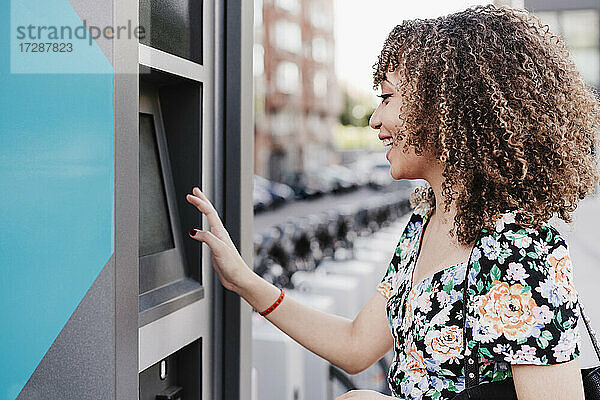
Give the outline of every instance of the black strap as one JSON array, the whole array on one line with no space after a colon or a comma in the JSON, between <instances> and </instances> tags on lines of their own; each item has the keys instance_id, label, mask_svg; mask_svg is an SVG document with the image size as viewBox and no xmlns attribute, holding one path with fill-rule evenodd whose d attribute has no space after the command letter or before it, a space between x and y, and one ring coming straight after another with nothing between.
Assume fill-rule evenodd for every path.
<instances>
[{"instance_id":1,"label":"black strap","mask_svg":"<svg viewBox=\"0 0 600 400\"><path fill-rule=\"evenodd\" d=\"M591 342L597 356L600 362L600 348L598 344L597 339L595 332L591 327L591 324L589 319L585 313L584 308L584 307L581 301L578 301L579 309L587 331L590 337Z\"/></svg>"}]
</instances>

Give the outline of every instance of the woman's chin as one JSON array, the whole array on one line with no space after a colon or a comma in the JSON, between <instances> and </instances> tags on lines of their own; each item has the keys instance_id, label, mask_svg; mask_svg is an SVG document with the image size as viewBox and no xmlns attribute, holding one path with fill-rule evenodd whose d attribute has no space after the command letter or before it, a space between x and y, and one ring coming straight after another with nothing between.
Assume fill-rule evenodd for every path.
<instances>
[{"instance_id":1,"label":"woman's chin","mask_svg":"<svg viewBox=\"0 0 600 400\"><path fill-rule=\"evenodd\" d=\"M392 168L390 168L390 177L391 175L392 179L397 180L403 179L405 177L398 171L396 171Z\"/></svg>"},{"instance_id":2,"label":"woman's chin","mask_svg":"<svg viewBox=\"0 0 600 400\"><path fill-rule=\"evenodd\" d=\"M415 173L410 170L402 169L396 169L391 166L390 169L390 175L394 180L411 179L418 179L422 178L420 174Z\"/></svg>"}]
</instances>

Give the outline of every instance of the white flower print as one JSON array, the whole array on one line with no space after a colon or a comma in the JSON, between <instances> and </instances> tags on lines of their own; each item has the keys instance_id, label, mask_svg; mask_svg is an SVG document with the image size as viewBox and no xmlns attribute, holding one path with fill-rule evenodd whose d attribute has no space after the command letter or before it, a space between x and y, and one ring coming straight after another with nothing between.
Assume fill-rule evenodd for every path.
<instances>
[{"instance_id":1,"label":"white flower print","mask_svg":"<svg viewBox=\"0 0 600 400\"><path fill-rule=\"evenodd\" d=\"M501 253L504 259L505 258L512 254L514 247L511 246L510 243L506 242L505 241L502 245L502 249Z\"/></svg>"},{"instance_id":2,"label":"white flower print","mask_svg":"<svg viewBox=\"0 0 600 400\"><path fill-rule=\"evenodd\" d=\"M482 343L488 343L492 342L497 339L501 336L501 332L500 332L492 327L487 325L480 324L478 319L472 319L471 322L473 325L473 339Z\"/></svg>"},{"instance_id":3,"label":"white flower print","mask_svg":"<svg viewBox=\"0 0 600 400\"><path fill-rule=\"evenodd\" d=\"M419 400L423 399L423 394L429 390L429 380L427 375L422 376L411 376L405 381L401 383L401 391L405 398L411 400Z\"/></svg>"},{"instance_id":4,"label":"white flower print","mask_svg":"<svg viewBox=\"0 0 600 400\"><path fill-rule=\"evenodd\" d=\"M503 353L505 354L505 361L512 363L521 363L541 364L541 360L536 356L536 348L532 347L528 345L524 344L521 348L514 353L512 351Z\"/></svg>"},{"instance_id":5,"label":"white flower print","mask_svg":"<svg viewBox=\"0 0 600 400\"><path fill-rule=\"evenodd\" d=\"M440 392L444 389L449 387L449 383L448 379L441 379L436 376L432 376L430 381L431 385L436 391Z\"/></svg>"},{"instance_id":6,"label":"white flower print","mask_svg":"<svg viewBox=\"0 0 600 400\"><path fill-rule=\"evenodd\" d=\"M564 303L564 298L561 292L561 288L555 283L554 279L550 276L541 283L535 290L541 293L543 297L547 299L553 306L557 307Z\"/></svg>"},{"instance_id":7,"label":"white flower print","mask_svg":"<svg viewBox=\"0 0 600 400\"><path fill-rule=\"evenodd\" d=\"M572 265L568 251L565 246L562 245L557 247L548 258L548 261L551 267L550 273L554 275L554 281L559 288L560 295L564 298L564 302L567 302L567 307L572 308L577 300L577 293L572 283L573 279Z\"/></svg>"},{"instance_id":8,"label":"white flower print","mask_svg":"<svg viewBox=\"0 0 600 400\"><path fill-rule=\"evenodd\" d=\"M499 354L501 354L512 351L511 348L511 346L507 344L499 344L501 343L497 344L493 347L493 352Z\"/></svg>"},{"instance_id":9,"label":"white flower print","mask_svg":"<svg viewBox=\"0 0 600 400\"><path fill-rule=\"evenodd\" d=\"M470 268L468 272L468 281L469 285L473 284L475 281L477 277L478 273L474 268Z\"/></svg>"},{"instance_id":10,"label":"white flower print","mask_svg":"<svg viewBox=\"0 0 600 400\"><path fill-rule=\"evenodd\" d=\"M551 254L555 259L560 260L564 258L565 257L570 256L566 247L561 245L554 249Z\"/></svg>"},{"instance_id":11,"label":"white flower print","mask_svg":"<svg viewBox=\"0 0 600 400\"><path fill-rule=\"evenodd\" d=\"M532 239L528 234L522 233L514 233L513 236L514 240L513 244L517 247L526 249L527 248L531 245Z\"/></svg>"},{"instance_id":12,"label":"white flower print","mask_svg":"<svg viewBox=\"0 0 600 400\"><path fill-rule=\"evenodd\" d=\"M504 213L502 220L505 224L511 224L515 223L515 213L513 212L508 212Z\"/></svg>"},{"instance_id":13,"label":"white flower print","mask_svg":"<svg viewBox=\"0 0 600 400\"><path fill-rule=\"evenodd\" d=\"M397 289L404 280L404 275L400 270L393 275L391 286L392 286L392 294Z\"/></svg>"},{"instance_id":14,"label":"white flower print","mask_svg":"<svg viewBox=\"0 0 600 400\"><path fill-rule=\"evenodd\" d=\"M541 324L545 324L550 323L554 315L547 305L541 305L543 306L538 306L534 307L533 312L536 322Z\"/></svg>"},{"instance_id":15,"label":"white flower print","mask_svg":"<svg viewBox=\"0 0 600 400\"><path fill-rule=\"evenodd\" d=\"M549 248L546 242L542 239L537 241L535 240L533 241L534 247L535 252L541 256L545 256L548 254Z\"/></svg>"},{"instance_id":16,"label":"white flower print","mask_svg":"<svg viewBox=\"0 0 600 400\"><path fill-rule=\"evenodd\" d=\"M507 277L509 280L516 281L522 281L530 276L531 275L527 274L522 264L520 263L510 262L508 268L507 273Z\"/></svg>"},{"instance_id":17,"label":"white flower print","mask_svg":"<svg viewBox=\"0 0 600 400\"><path fill-rule=\"evenodd\" d=\"M428 202L424 201L422 202L421 202L413 209L413 213L418 215L422 217L424 217L430 209Z\"/></svg>"},{"instance_id":18,"label":"white flower print","mask_svg":"<svg viewBox=\"0 0 600 400\"><path fill-rule=\"evenodd\" d=\"M424 360L427 371L432 372L438 372L440 369L440 361L434 359L430 357L425 359Z\"/></svg>"},{"instance_id":19,"label":"white flower print","mask_svg":"<svg viewBox=\"0 0 600 400\"><path fill-rule=\"evenodd\" d=\"M431 318L430 323L433 326L446 324L449 320L449 315L451 308L451 306L447 306L437 313ZM446 293L444 292L442 291L442 293Z\"/></svg>"},{"instance_id":20,"label":"white flower print","mask_svg":"<svg viewBox=\"0 0 600 400\"><path fill-rule=\"evenodd\" d=\"M580 338L580 335L578 327L575 327L562 332L559 341L557 345L552 348L554 357L559 362L569 361L573 353L575 352L577 344Z\"/></svg>"},{"instance_id":21,"label":"white flower print","mask_svg":"<svg viewBox=\"0 0 600 400\"><path fill-rule=\"evenodd\" d=\"M511 224L515 222L515 217L514 212L506 212L497 216L496 215L495 230L498 232L502 232L505 228L505 224Z\"/></svg>"},{"instance_id":22,"label":"white flower print","mask_svg":"<svg viewBox=\"0 0 600 400\"><path fill-rule=\"evenodd\" d=\"M481 239L484 255L490 260L494 260L497 259L501 249L499 242L491 236L487 236Z\"/></svg>"},{"instance_id":23,"label":"white flower print","mask_svg":"<svg viewBox=\"0 0 600 400\"><path fill-rule=\"evenodd\" d=\"M472 251L470 262L474 262L478 261L481 257L481 252L479 248L478 247L474 247Z\"/></svg>"},{"instance_id":24,"label":"white flower print","mask_svg":"<svg viewBox=\"0 0 600 400\"><path fill-rule=\"evenodd\" d=\"M454 303L460 299L462 299L462 293L459 291L455 289L452 289L449 294L451 303Z\"/></svg>"},{"instance_id":25,"label":"white flower print","mask_svg":"<svg viewBox=\"0 0 600 400\"><path fill-rule=\"evenodd\" d=\"M416 304L416 308L418 308L420 312L424 313L428 313L431 309L431 301L430 297L431 293L426 291L421 293L417 299Z\"/></svg>"},{"instance_id":26,"label":"white flower print","mask_svg":"<svg viewBox=\"0 0 600 400\"><path fill-rule=\"evenodd\" d=\"M406 238L400 243L399 247L403 253L408 251L410 249L411 245L412 244L410 239Z\"/></svg>"},{"instance_id":27,"label":"white flower print","mask_svg":"<svg viewBox=\"0 0 600 400\"><path fill-rule=\"evenodd\" d=\"M458 285L464 281L465 272L467 263L463 262L462 263L446 268L443 272L441 280L443 285L447 284L452 280L454 283L454 285Z\"/></svg>"},{"instance_id":28,"label":"white flower print","mask_svg":"<svg viewBox=\"0 0 600 400\"><path fill-rule=\"evenodd\" d=\"M450 295L446 292L442 290L440 291L438 291L436 295L437 300L440 304L443 307L447 305L450 300Z\"/></svg>"}]
</instances>

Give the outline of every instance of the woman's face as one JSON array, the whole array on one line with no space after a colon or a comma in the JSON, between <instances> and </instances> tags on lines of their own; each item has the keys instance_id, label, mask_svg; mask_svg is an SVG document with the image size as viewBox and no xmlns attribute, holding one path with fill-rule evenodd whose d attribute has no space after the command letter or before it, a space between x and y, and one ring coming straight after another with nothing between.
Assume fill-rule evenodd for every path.
<instances>
[{"instance_id":1,"label":"woman's face","mask_svg":"<svg viewBox=\"0 0 600 400\"><path fill-rule=\"evenodd\" d=\"M388 149L386 157L390 164L390 173L392 177L397 180L402 179L418 179L423 178L423 170L424 164L428 161L422 156L417 156L414 152L414 148L410 147L406 153L401 150L406 140L407 132L403 132L403 138L401 141L398 137L401 127L401 120L399 116L401 108L401 100L397 90L402 88L398 85L399 79L394 73L388 73L386 80L381 83L381 102L371 117L369 123L372 128L379 131L378 136L384 143Z\"/></svg>"}]
</instances>

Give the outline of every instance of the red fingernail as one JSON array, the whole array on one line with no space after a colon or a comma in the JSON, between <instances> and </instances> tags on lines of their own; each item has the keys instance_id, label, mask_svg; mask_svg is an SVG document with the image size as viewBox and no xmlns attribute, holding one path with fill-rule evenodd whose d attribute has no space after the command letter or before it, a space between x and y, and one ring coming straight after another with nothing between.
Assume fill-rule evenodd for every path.
<instances>
[{"instance_id":1,"label":"red fingernail","mask_svg":"<svg viewBox=\"0 0 600 400\"><path fill-rule=\"evenodd\" d=\"M191 229L189 232L190 236L195 236L197 232L197 230L195 229Z\"/></svg>"}]
</instances>

